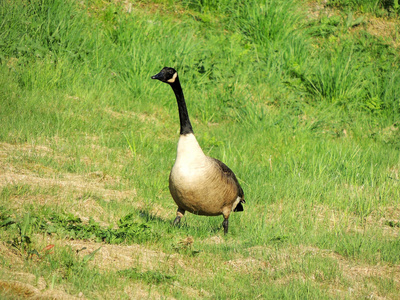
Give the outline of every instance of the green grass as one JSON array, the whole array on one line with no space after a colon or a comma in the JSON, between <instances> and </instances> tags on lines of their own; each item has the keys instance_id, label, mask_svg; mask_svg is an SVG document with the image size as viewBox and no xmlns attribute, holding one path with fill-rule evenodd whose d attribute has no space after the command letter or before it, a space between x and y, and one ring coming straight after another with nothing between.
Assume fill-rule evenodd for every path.
<instances>
[{"instance_id":1,"label":"green grass","mask_svg":"<svg viewBox=\"0 0 400 300\"><path fill-rule=\"evenodd\" d=\"M0 226L0 294L5 297L21 297L21 285L10 288L10 282L21 282L36 288L37 296L54 297L61 293L89 298L180 298L353 299L374 296L396 299L400 287L398 280L399 255L400 83L396 2L368 1L328 1L325 7L317 1L154 1L132 2L19 0L0 2ZM222 218L208 218L187 214L178 228L171 225L176 209L168 190L168 175L175 158L179 122L175 99L170 89L149 79L164 66L172 66L179 72L195 133L205 153L222 160L234 170L245 192L245 212L231 215L229 235L223 236L221 228ZM382 30L377 33L374 24L381 24ZM321 10L317 15L311 12L316 6Z\"/></svg>"}]
</instances>

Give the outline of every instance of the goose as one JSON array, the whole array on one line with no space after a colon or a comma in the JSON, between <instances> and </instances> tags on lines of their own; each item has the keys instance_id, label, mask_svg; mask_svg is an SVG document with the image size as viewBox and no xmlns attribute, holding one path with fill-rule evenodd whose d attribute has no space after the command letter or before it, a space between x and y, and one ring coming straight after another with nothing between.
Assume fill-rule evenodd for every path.
<instances>
[{"instance_id":1,"label":"goose","mask_svg":"<svg viewBox=\"0 0 400 300\"><path fill-rule=\"evenodd\" d=\"M223 215L224 219L222 225L224 229L224 234L228 234L228 219L232 211L243 211L244 196L244 192L232 170L222 162L216 159L205 155L195 137L189 117L183 92L177 72L174 68L165 67L158 73L150 78L159 80L170 85L175 95L177 101L180 121L180 135L177 147L177 152L176 159L169 176L169 189L172 197L178 207L173 225L179 224L186 211L197 215L212 216Z\"/></svg>"}]
</instances>

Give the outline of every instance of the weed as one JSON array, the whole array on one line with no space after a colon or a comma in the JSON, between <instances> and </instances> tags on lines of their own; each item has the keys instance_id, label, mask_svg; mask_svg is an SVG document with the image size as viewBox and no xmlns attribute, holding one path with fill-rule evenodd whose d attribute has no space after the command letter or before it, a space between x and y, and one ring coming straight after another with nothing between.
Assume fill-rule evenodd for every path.
<instances>
[{"instance_id":1,"label":"weed","mask_svg":"<svg viewBox=\"0 0 400 300\"><path fill-rule=\"evenodd\" d=\"M38 215L34 216L27 214L21 219L18 218L14 219L2 212L1 219L1 227L14 227L18 229L18 236L13 238L12 245L17 248L22 252L30 251L31 239L32 234L36 232L44 232L48 234L57 234L72 239L84 239L82 240L92 239L109 243L131 243L135 241L144 241L155 237L155 233L151 231L151 227L150 223L138 223L135 219L132 213L127 215L118 221L118 228L114 229L112 227L104 228L91 218L87 224L84 224L81 219L70 214L57 214L53 213L50 217L42 216Z\"/></svg>"}]
</instances>

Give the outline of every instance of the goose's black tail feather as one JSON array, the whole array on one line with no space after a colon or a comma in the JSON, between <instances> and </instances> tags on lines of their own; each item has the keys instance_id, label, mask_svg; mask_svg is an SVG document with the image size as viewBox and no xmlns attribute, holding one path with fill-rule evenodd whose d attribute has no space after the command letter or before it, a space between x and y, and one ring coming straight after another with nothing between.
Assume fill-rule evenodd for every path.
<instances>
[{"instance_id":1,"label":"goose's black tail feather","mask_svg":"<svg viewBox=\"0 0 400 300\"><path fill-rule=\"evenodd\" d=\"M235 209L234 208L234 212L239 212L244 211L244 209L242 203L243 202L239 202Z\"/></svg>"}]
</instances>

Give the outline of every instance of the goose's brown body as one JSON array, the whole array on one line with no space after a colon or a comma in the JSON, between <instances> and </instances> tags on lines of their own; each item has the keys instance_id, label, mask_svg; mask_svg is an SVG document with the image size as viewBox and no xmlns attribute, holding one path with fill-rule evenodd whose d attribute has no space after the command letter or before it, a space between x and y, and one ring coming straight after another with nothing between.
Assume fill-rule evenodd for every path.
<instances>
[{"instance_id":1,"label":"goose's brown body","mask_svg":"<svg viewBox=\"0 0 400 300\"><path fill-rule=\"evenodd\" d=\"M224 220L223 224L225 235L228 231L228 219L232 211L243 211L242 203L245 203L243 191L235 175L225 164L218 160L207 156L204 154L193 133L182 90L177 72L172 68L165 67L156 75L152 76L152 79L157 79L170 85L174 91L177 101L179 113L180 125L180 136L177 149L177 155L175 163L171 171L169 179L169 188L172 196L178 207L177 214L174 224L179 223L185 212L188 211L194 214L209 216L224 215Z\"/></svg>"},{"instance_id":2,"label":"goose's brown body","mask_svg":"<svg viewBox=\"0 0 400 300\"><path fill-rule=\"evenodd\" d=\"M240 200L240 190L234 177L227 175L226 166L219 161L205 155L201 149L194 135L193 134L181 135L178 143L177 156L176 162L171 171L169 179L169 186L171 194L178 207L194 214L209 216L225 215L223 217L228 217L231 211L235 209Z\"/></svg>"}]
</instances>

